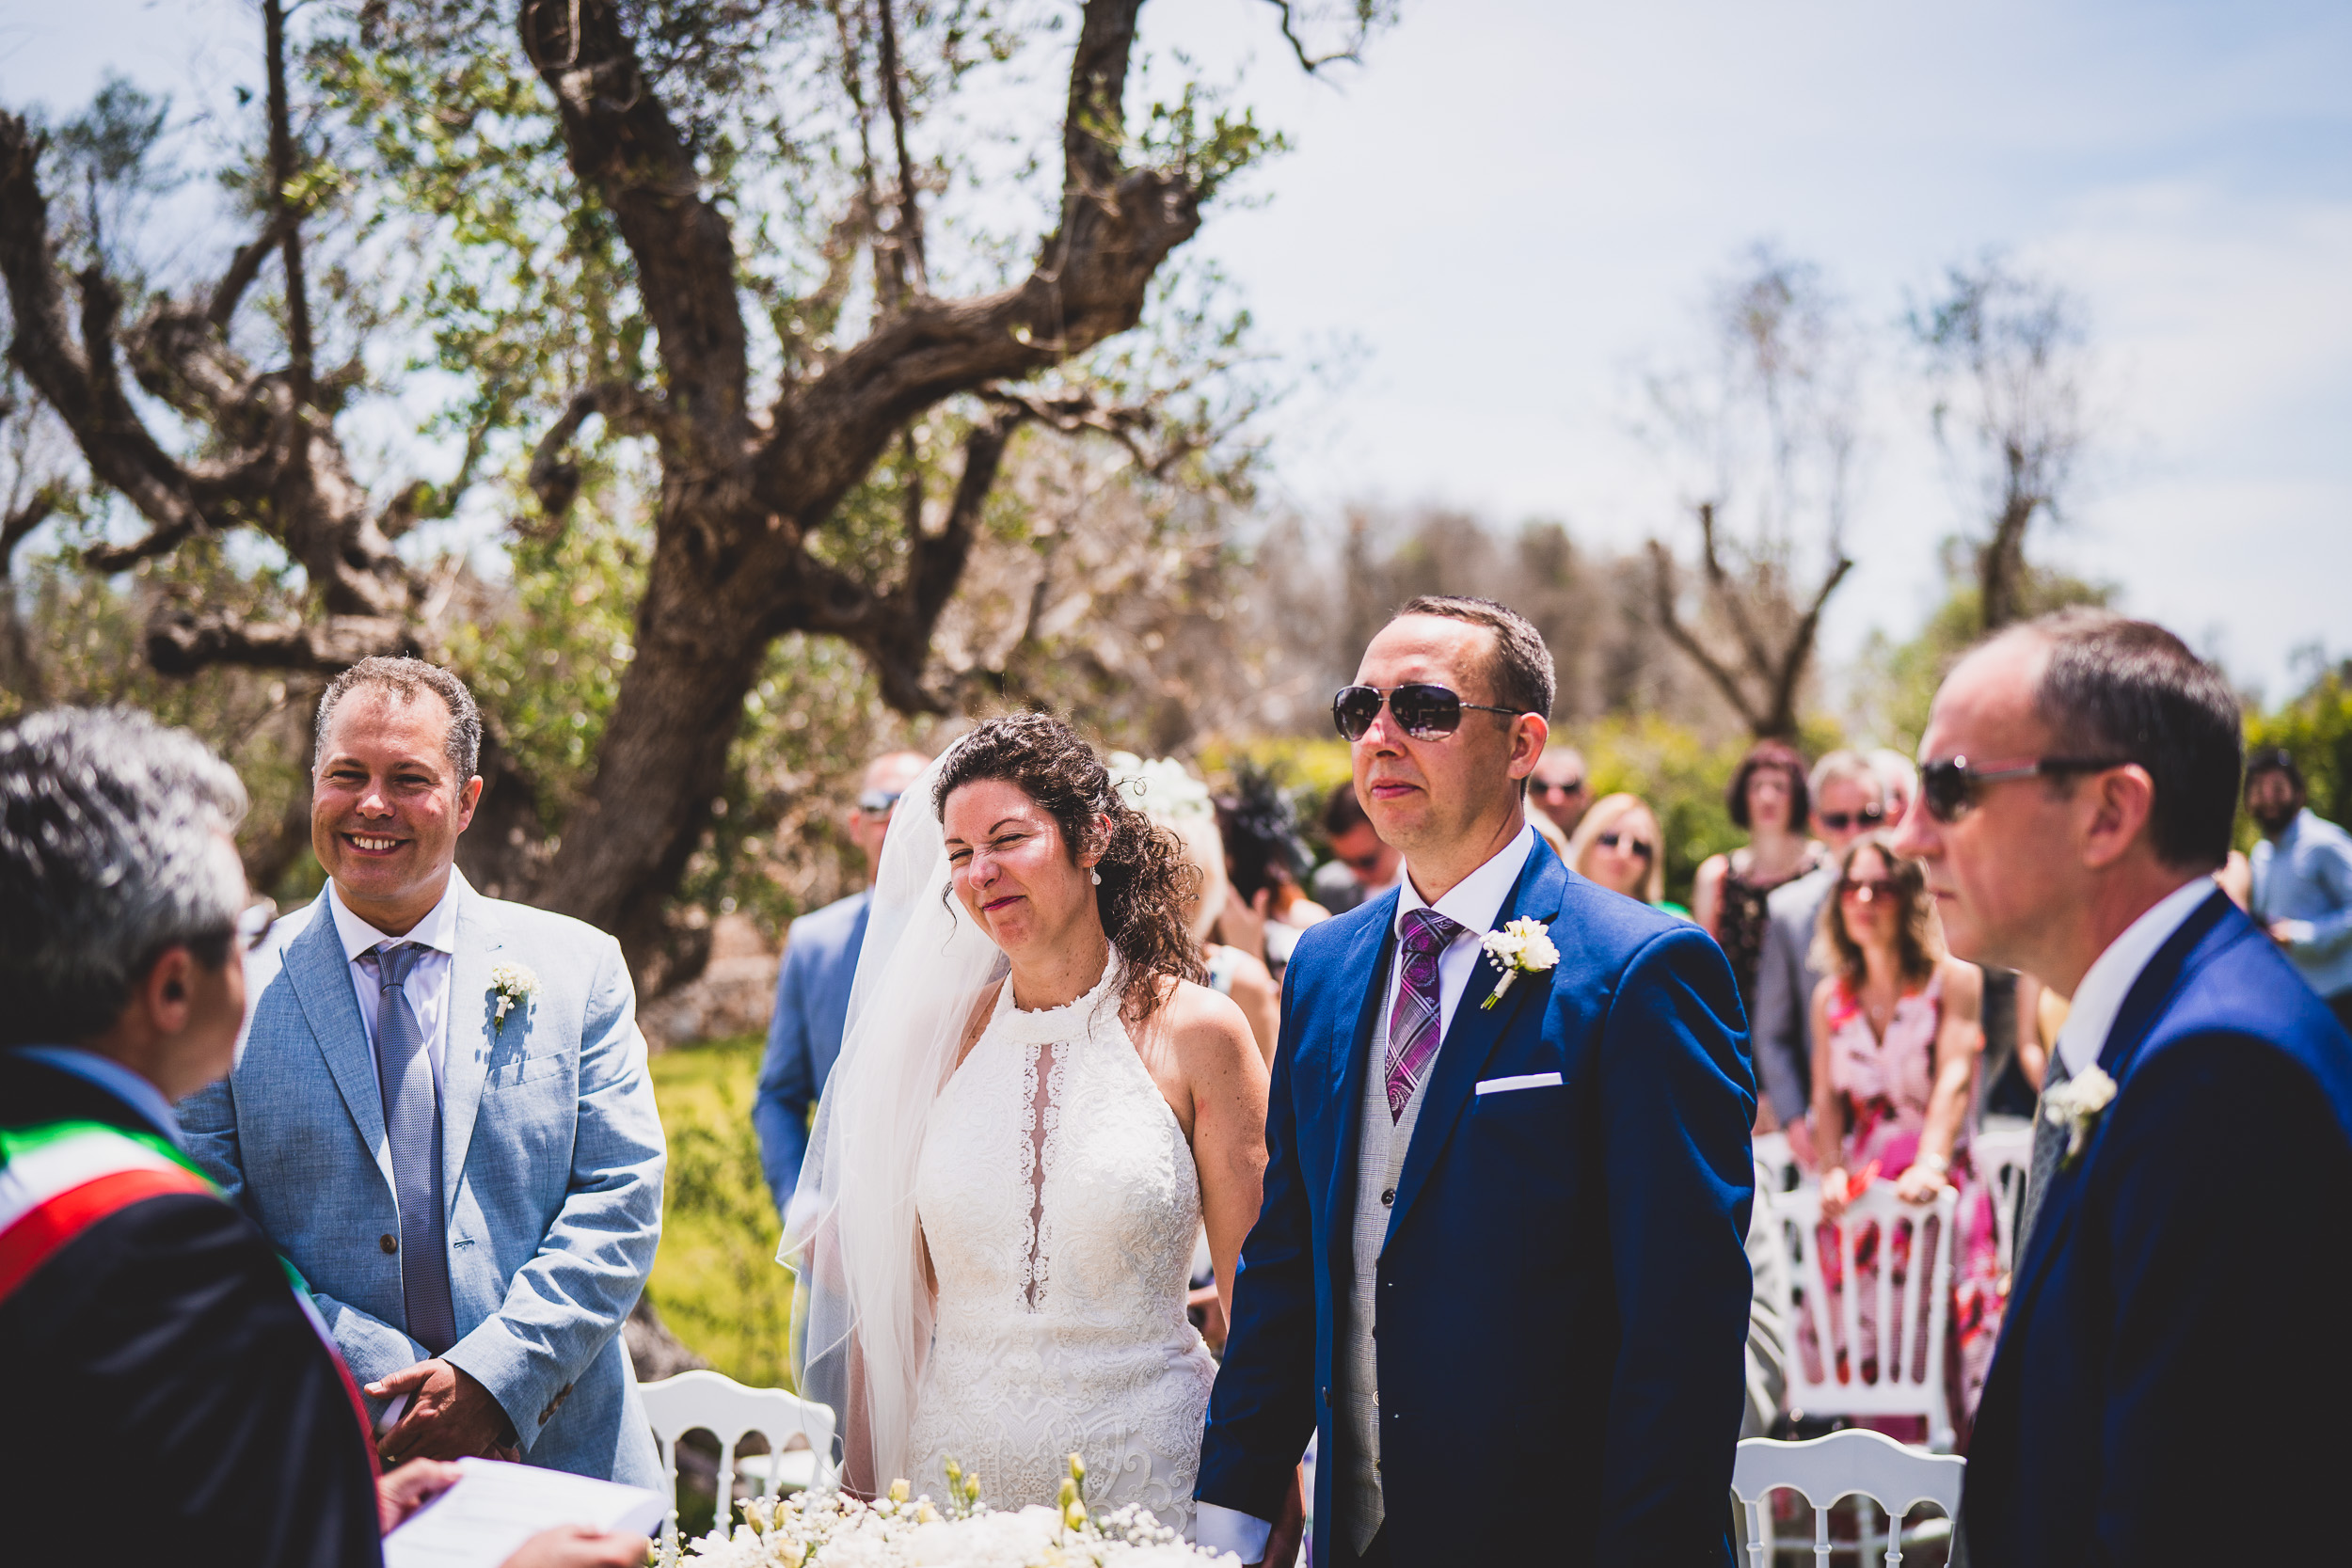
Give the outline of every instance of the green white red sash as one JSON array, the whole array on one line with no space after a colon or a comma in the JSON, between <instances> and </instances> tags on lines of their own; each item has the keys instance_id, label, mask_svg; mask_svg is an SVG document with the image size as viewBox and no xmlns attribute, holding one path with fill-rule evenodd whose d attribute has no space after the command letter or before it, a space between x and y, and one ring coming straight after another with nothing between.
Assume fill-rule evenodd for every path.
<instances>
[{"instance_id":1,"label":"green white red sash","mask_svg":"<svg viewBox=\"0 0 2352 1568\"><path fill-rule=\"evenodd\" d=\"M0 1301L5 1301L46 1262L93 1226L140 1201L167 1196L203 1196L227 1202L218 1187L164 1137L88 1121L66 1121L28 1129L0 1130ZM369 1413L304 1280L280 1259L302 1312L329 1353L359 1425L372 1471L377 1467Z\"/></svg>"}]
</instances>

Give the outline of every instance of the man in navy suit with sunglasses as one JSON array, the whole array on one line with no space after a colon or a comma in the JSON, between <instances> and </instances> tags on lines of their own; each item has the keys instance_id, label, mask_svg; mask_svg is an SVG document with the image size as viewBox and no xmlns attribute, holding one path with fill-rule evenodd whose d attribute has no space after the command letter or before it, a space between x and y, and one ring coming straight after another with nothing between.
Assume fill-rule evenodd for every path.
<instances>
[{"instance_id":1,"label":"man in navy suit with sunglasses","mask_svg":"<svg viewBox=\"0 0 2352 1568\"><path fill-rule=\"evenodd\" d=\"M2073 1001L2045 1077L2025 1238L1972 1442L1961 1527L1970 1560L1987 1567L2248 1560L2259 1498L2324 1498L2352 1466L2352 1343L2343 1330L2352 1272L2341 1232L2352 1205L2352 1042L2273 944L2211 880L2230 849L2242 748L2239 703L2224 678L2163 628L2102 612L2070 611L2010 630L1965 658L1940 689L1923 742L1923 789L1895 845L1924 859L1952 951L1970 960L2024 969Z\"/></svg>"},{"instance_id":2,"label":"man in navy suit with sunglasses","mask_svg":"<svg viewBox=\"0 0 2352 1568\"><path fill-rule=\"evenodd\" d=\"M1720 949L1698 929L1570 874L1526 822L1524 783L1543 753L1554 685L1551 657L1528 622L1488 600L1417 598L1375 637L1333 713L1352 747L1356 789L1381 837L1406 855L1399 887L1303 935L1290 965L1271 1093L1263 1209L1243 1250L1227 1354L1214 1391L1198 1482L1200 1542L1263 1561L1303 1447L1320 1432L1314 1556L1318 1567L1470 1561L1728 1563L1728 1486L1741 1407L1751 1279L1743 1245L1752 1194L1753 1084L1733 978ZM1516 921L1531 935L1506 972L1482 942Z\"/></svg>"}]
</instances>

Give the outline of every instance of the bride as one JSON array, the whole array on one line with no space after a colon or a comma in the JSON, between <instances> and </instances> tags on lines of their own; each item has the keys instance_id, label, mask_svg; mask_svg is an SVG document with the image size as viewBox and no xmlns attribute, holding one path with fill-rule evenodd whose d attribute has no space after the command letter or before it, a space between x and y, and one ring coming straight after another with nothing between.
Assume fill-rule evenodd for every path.
<instances>
[{"instance_id":1,"label":"bride","mask_svg":"<svg viewBox=\"0 0 2352 1568\"><path fill-rule=\"evenodd\" d=\"M785 1246L800 1275L808 1323L799 1386L840 1413L844 1483L868 1496L905 1477L917 1494L946 1498L949 1459L976 1476L990 1506L1053 1504L1072 1453L1084 1458L1090 1506L1138 1504L1189 1537L1195 1476L1214 1364L1184 1311L1196 1234L1205 1225L1220 1295L1228 1304L1239 1247L1260 1207L1268 1074L1239 1007L1205 986L1185 924L1192 874L1175 839L1118 799L1102 762L1076 734L1052 718L1028 713L985 722L932 764L891 822L840 1056L823 1093Z\"/></svg>"}]
</instances>

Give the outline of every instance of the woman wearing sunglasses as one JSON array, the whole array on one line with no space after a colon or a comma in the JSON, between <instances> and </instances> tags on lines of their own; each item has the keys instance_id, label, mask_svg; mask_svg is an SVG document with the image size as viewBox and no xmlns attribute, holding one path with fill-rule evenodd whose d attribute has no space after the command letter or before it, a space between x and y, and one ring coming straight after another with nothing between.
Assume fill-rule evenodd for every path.
<instances>
[{"instance_id":1,"label":"woman wearing sunglasses","mask_svg":"<svg viewBox=\"0 0 2352 1568\"><path fill-rule=\"evenodd\" d=\"M1811 999L1813 1158L1820 1172L1821 1215L1832 1223L1872 1180L1890 1180L1904 1201L1926 1204L1948 1185L1962 1190L1946 1370L1951 1410L1963 1433L1975 1408L1998 1327L2000 1266L1989 1189L1975 1183L1968 1160L1966 1120L1982 1038L1982 974L1976 966L1948 956L1920 863L1894 854L1883 833L1858 837L1839 857L1839 879L1822 908L1812 962L1824 975ZM1847 1375L1863 1375L1878 1358L1874 1305L1882 1239L1875 1227L1855 1239L1860 1345L1836 1349L1859 1364ZM1899 1279L1908 1263L1908 1237L1899 1235L1886 1263ZM1799 1354L1816 1355L1818 1348L1804 1341Z\"/></svg>"},{"instance_id":2,"label":"woman wearing sunglasses","mask_svg":"<svg viewBox=\"0 0 2352 1568\"><path fill-rule=\"evenodd\" d=\"M1687 918L1689 911L1663 900L1663 840L1655 813L1639 795L1619 791L1601 798L1587 810L1569 844L1568 863L1571 869L1611 891Z\"/></svg>"}]
</instances>

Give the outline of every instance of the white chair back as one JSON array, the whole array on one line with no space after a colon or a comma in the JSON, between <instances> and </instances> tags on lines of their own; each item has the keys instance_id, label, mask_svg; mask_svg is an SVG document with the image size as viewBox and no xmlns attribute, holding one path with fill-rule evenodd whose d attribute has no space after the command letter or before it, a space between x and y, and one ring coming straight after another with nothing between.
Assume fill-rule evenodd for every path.
<instances>
[{"instance_id":1,"label":"white chair back","mask_svg":"<svg viewBox=\"0 0 2352 1568\"><path fill-rule=\"evenodd\" d=\"M1895 1568L1902 1562L1901 1539L1907 1514L1925 1502L1938 1505L1947 1518L1956 1521L1967 1463L1960 1457L1922 1453L1874 1431L1848 1430L1801 1443L1751 1438L1739 1443L1733 1480L1733 1493L1747 1513L1747 1553L1751 1568L1771 1568L1772 1553L1768 1493L1782 1488L1796 1490L1815 1512L1813 1553L1818 1568L1826 1568L1831 1560L1829 1511L1843 1497L1859 1494L1871 1499L1889 1516L1883 1562Z\"/></svg>"},{"instance_id":2,"label":"white chair back","mask_svg":"<svg viewBox=\"0 0 2352 1568\"><path fill-rule=\"evenodd\" d=\"M663 1542L665 1551L675 1550L676 1540L676 1440L690 1430L707 1430L721 1446L716 1523L720 1528L731 1528L737 1446L747 1433L759 1432L779 1454L787 1438L797 1433L805 1437L814 1459L812 1487L822 1490L834 1481L831 1460L836 1418L831 1408L780 1389L749 1387L710 1370L695 1370L640 1386L640 1396L663 1461L667 1485ZM758 1466L769 1482L760 1496L772 1501L781 1467L771 1463Z\"/></svg>"},{"instance_id":3,"label":"white chair back","mask_svg":"<svg viewBox=\"0 0 2352 1568\"><path fill-rule=\"evenodd\" d=\"M1781 1193L1794 1186L1799 1179L1800 1171L1791 1148L1789 1135L1785 1132L1773 1132L1752 1136L1752 1156L1758 1169L1758 1195Z\"/></svg>"},{"instance_id":4,"label":"white chair back","mask_svg":"<svg viewBox=\"0 0 2352 1568\"><path fill-rule=\"evenodd\" d=\"M2003 1117L1986 1118L1971 1142L1971 1159L1979 1180L1987 1183L1994 1212L1999 1261L2004 1271L2013 1268L2017 1240L2015 1232L2031 1162L2033 1125L2030 1119Z\"/></svg>"},{"instance_id":5,"label":"white chair back","mask_svg":"<svg viewBox=\"0 0 2352 1568\"><path fill-rule=\"evenodd\" d=\"M1912 1205L1899 1200L1889 1179L1874 1182L1850 1205L1835 1232L1840 1290L1829 1289L1819 1231L1819 1191L1813 1184L1773 1197L1773 1214L1793 1267L1784 1270L1780 1310L1788 1339L1787 1406L1806 1416L1923 1416L1928 1423L1930 1449L1947 1453L1956 1440L1944 1380L1958 1195L1947 1186L1932 1204ZM1879 1228L1875 1277L1862 1280L1855 1272L1856 1241L1874 1222ZM1892 1264L1898 1232L1908 1232L1908 1259L1903 1283L1897 1286ZM1870 1298L1874 1367L1865 1365L1862 1304L1867 1290ZM1847 1350L1847 1375L1840 1379L1836 1353L1841 1344Z\"/></svg>"}]
</instances>

